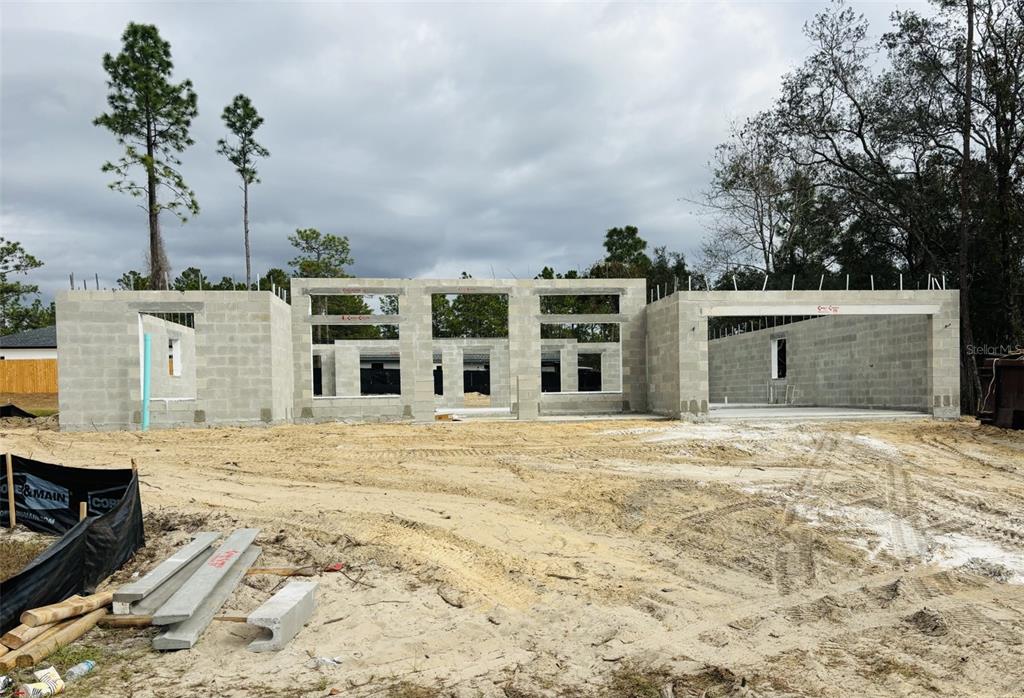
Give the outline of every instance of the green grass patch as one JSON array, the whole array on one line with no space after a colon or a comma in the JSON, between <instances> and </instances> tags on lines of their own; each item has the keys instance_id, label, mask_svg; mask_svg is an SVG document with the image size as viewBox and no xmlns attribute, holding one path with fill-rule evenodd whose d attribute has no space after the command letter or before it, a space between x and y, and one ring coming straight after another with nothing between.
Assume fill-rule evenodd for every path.
<instances>
[{"instance_id":1,"label":"green grass patch","mask_svg":"<svg viewBox=\"0 0 1024 698\"><path fill-rule=\"evenodd\" d=\"M70 668L86 660L93 660L98 667L106 663L110 651L103 646L74 642L54 652L45 660L44 664L53 664L62 675Z\"/></svg>"},{"instance_id":2,"label":"green grass patch","mask_svg":"<svg viewBox=\"0 0 1024 698\"><path fill-rule=\"evenodd\" d=\"M6 580L16 575L32 560L50 545L50 541L45 539L22 539L5 536L0 539L0 580Z\"/></svg>"}]
</instances>

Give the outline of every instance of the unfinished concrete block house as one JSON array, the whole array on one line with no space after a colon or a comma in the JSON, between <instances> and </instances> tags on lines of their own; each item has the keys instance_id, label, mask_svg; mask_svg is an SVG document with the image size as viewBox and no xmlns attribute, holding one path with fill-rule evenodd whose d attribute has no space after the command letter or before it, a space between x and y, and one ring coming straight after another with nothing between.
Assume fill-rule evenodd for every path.
<instances>
[{"instance_id":1,"label":"unfinished concrete block house","mask_svg":"<svg viewBox=\"0 0 1024 698\"><path fill-rule=\"evenodd\" d=\"M491 280L369 279L296 279L291 280L290 303L269 291L68 291L57 295L60 425L64 430L137 429L146 415L153 427L343 420L433 420L436 414L453 411L483 417L529 419L557 415L641 413L700 419L740 407L834 407L913 411L950 419L959 416L959 363L958 296L957 291L689 291L652 300L642 279ZM489 322L483 329L445 330L444 312L470 306L486 295Z\"/></svg>"}]
</instances>

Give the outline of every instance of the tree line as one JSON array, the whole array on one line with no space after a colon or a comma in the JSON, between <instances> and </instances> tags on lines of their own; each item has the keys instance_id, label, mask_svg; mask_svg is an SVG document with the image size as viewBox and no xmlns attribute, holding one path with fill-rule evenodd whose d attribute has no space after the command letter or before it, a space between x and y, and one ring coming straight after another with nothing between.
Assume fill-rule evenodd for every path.
<instances>
[{"instance_id":1,"label":"tree line","mask_svg":"<svg viewBox=\"0 0 1024 698\"><path fill-rule=\"evenodd\" d=\"M736 125L714 154L710 184L699 200L712 231L703 248L703 268L720 288L759 287L767 274L770 288L786 288L795 275L799 288L842 287L848 274L854 288L884 287L928 288L928 278L944 278L961 293L962 410L974 413L980 390L976 362L977 346L1020 346L1024 339L1024 5L1018 0L939 0L931 14L909 9L893 12L889 29L875 40L865 18L840 2L815 16L804 28L811 47L804 61L784 77L775 104Z\"/></svg>"}]
</instances>

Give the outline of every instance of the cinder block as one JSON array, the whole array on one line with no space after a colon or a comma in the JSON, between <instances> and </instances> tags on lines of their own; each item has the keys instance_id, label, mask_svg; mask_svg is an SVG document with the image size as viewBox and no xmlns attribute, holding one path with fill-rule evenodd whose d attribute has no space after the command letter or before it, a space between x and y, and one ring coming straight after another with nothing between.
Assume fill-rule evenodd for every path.
<instances>
[{"instance_id":1,"label":"cinder block","mask_svg":"<svg viewBox=\"0 0 1024 698\"><path fill-rule=\"evenodd\" d=\"M298 633L311 617L316 605L315 594L318 582L293 580L247 617L247 623L270 631L270 638L253 641L246 649L254 652L277 651L283 648Z\"/></svg>"}]
</instances>

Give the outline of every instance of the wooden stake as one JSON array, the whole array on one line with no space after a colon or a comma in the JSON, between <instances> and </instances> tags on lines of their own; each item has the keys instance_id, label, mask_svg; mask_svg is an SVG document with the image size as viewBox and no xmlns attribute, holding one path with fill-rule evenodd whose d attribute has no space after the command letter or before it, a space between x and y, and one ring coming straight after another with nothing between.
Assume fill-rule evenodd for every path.
<instances>
[{"instance_id":1,"label":"wooden stake","mask_svg":"<svg viewBox=\"0 0 1024 698\"><path fill-rule=\"evenodd\" d=\"M0 659L0 673L4 673L8 672L16 666L19 657L29 652L64 627L69 625L78 619L73 619L60 624L56 624L48 628L44 633L30 641L17 650L12 650Z\"/></svg>"},{"instance_id":2,"label":"wooden stake","mask_svg":"<svg viewBox=\"0 0 1024 698\"><path fill-rule=\"evenodd\" d=\"M274 575L287 577L290 576L315 576L318 570L316 565L310 565L301 567L251 567L246 571L246 575Z\"/></svg>"},{"instance_id":3,"label":"wooden stake","mask_svg":"<svg viewBox=\"0 0 1024 698\"><path fill-rule=\"evenodd\" d=\"M32 627L24 625L20 625L9 631L0 638L0 643L10 649L18 649L25 645L32 640L41 635L53 627L53 624L41 625L43 626Z\"/></svg>"},{"instance_id":4,"label":"wooden stake","mask_svg":"<svg viewBox=\"0 0 1024 698\"><path fill-rule=\"evenodd\" d=\"M113 597L113 591L108 591L84 597L72 597L61 602L38 608L28 610L22 613L20 619L22 623L31 627L47 624L93 611L111 604Z\"/></svg>"},{"instance_id":5,"label":"wooden stake","mask_svg":"<svg viewBox=\"0 0 1024 698\"><path fill-rule=\"evenodd\" d=\"M16 523L15 498L12 454L6 453L6 477L8 496L9 522L9 527L14 530Z\"/></svg>"},{"instance_id":6,"label":"wooden stake","mask_svg":"<svg viewBox=\"0 0 1024 698\"><path fill-rule=\"evenodd\" d=\"M98 622L99 626L105 628L127 628L148 627L152 625L153 615L108 615L101 618ZM247 616L225 615L218 615L213 618L214 621L244 623L247 622Z\"/></svg>"},{"instance_id":7,"label":"wooden stake","mask_svg":"<svg viewBox=\"0 0 1024 698\"><path fill-rule=\"evenodd\" d=\"M99 608L81 617L59 625L36 641L23 648L29 650L19 655L15 660L18 667L28 668L40 663L57 650L75 641L95 626L98 620L109 613L106 608Z\"/></svg>"}]
</instances>

